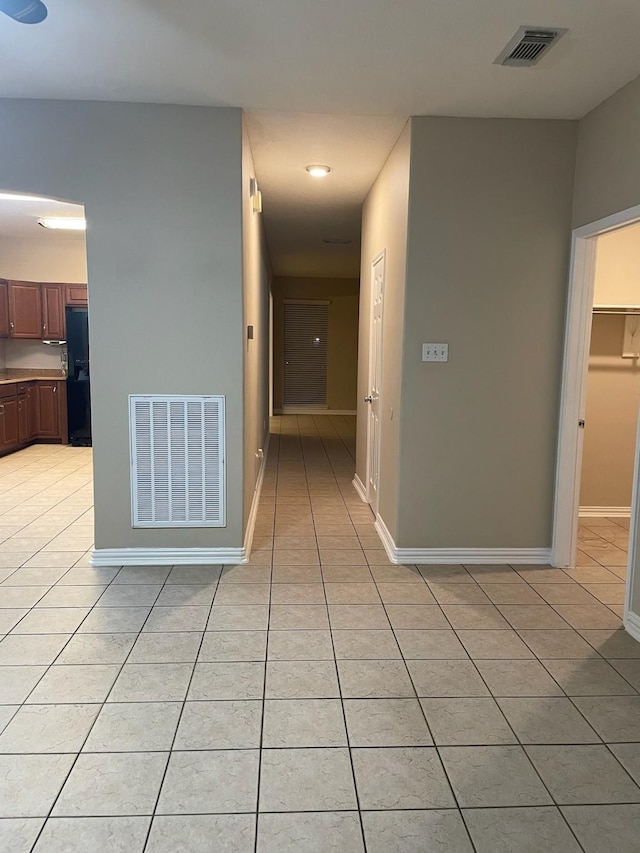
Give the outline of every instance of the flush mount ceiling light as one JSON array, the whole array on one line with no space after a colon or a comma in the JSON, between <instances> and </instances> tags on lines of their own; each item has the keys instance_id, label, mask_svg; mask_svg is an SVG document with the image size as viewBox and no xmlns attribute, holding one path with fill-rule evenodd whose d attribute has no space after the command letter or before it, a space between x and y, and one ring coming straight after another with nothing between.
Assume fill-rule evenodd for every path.
<instances>
[{"instance_id":1,"label":"flush mount ceiling light","mask_svg":"<svg viewBox=\"0 0 640 853\"><path fill-rule=\"evenodd\" d=\"M325 165L315 164L306 166L306 171L313 177L324 177L329 174L331 170L329 166Z\"/></svg>"},{"instance_id":2,"label":"flush mount ceiling light","mask_svg":"<svg viewBox=\"0 0 640 853\"><path fill-rule=\"evenodd\" d=\"M47 8L41 0L0 0L0 12L4 13L18 22L26 24L36 24L45 20L47 16Z\"/></svg>"},{"instance_id":3,"label":"flush mount ceiling light","mask_svg":"<svg viewBox=\"0 0 640 853\"><path fill-rule=\"evenodd\" d=\"M44 228L60 230L85 231L87 226L86 219L78 217L43 217L38 220L38 224Z\"/></svg>"}]
</instances>

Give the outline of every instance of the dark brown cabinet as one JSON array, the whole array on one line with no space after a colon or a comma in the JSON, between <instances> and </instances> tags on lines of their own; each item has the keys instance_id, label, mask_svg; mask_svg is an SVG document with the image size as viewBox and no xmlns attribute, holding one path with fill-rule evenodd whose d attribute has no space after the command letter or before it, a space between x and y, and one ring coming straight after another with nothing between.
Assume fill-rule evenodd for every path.
<instances>
[{"instance_id":1,"label":"dark brown cabinet","mask_svg":"<svg viewBox=\"0 0 640 853\"><path fill-rule=\"evenodd\" d=\"M65 319L64 286L57 284L41 284L42 306L42 338L46 340L52 339L57 341L65 338Z\"/></svg>"},{"instance_id":2,"label":"dark brown cabinet","mask_svg":"<svg viewBox=\"0 0 640 853\"><path fill-rule=\"evenodd\" d=\"M17 387L18 389L18 411L19 441L21 445L34 439L37 434L37 392L35 383L19 383Z\"/></svg>"},{"instance_id":3,"label":"dark brown cabinet","mask_svg":"<svg viewBox=\"0 0 640 853\"><path fill-rule=\"evenodd\" d=\"M67 284L65 287L65 301L67 305L85 306L86 307L88 303L88 296L87 285L79 284Z\"/></svg>"},{"instance_id":4,"label":"dark brown cabinet","mask_svg":"<svg viewBox=\"0 0 640 853\"><path fill-rule=\"evenodd\" d=\"M62 382L54 381L50 382L40 381L37 384L38 397L37 434L38 438L62 439L61 425L63 420L61 415L62 409Z\"/></svg>"},{"instance_id":5,"label":"dark brown cabinet","mask_svg":"<svg viewBox=\"0 0 640 853\"><path fill-rule=\"evenodd\" d=\"M18 402L16 396L12 397L5 397L0 399L0 446L4 451L19 445L19 425Z\"/></svg>"},{"instance_id":6,"label":"dark brown cabinet","mask_svg":"<svg viewBox=\"0 0 640 853\"><path fill-rule=\"evenodd\" d=\"M8 294L8 283L6 280L0 279L0 338L5 338L9 336Z\"/></svg>"},{"instance_id":7,"label":"dark brown cabinet","mask_svg":"<svg viewBox=\"0 0 640 853\"><path fill-rule=\"evenodd\" d=\"M42 310L41 285L33 283L26 282L8 281L9 332L9 336L13 338L34 339L42 339Z\"/></svg>"}]
</instances>

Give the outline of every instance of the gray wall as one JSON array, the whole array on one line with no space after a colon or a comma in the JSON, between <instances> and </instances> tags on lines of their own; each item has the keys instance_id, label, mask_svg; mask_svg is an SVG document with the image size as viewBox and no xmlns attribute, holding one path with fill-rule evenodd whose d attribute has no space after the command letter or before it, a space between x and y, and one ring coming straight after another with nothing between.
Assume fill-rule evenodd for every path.
<instances>
[{"instance_id":1,"label":"gray wall","mask_svg":"<svg viewBox=\"0 0 640 853\"><path fill-rule=\"evenodd\" d=\"M56 197L85 204L88 225L87 238L88 276L91 295L91 327L95 478L96 547L229 547L242 545L243 421L241 143L241 114L240 110L133 104L7 100L0 102L0 188ZM227 403L228 523L226 529L158 530L131 530L127 396L131 393L226 394Z\"/></svg>"},{"instance_id":2,"label":"gray wall","mask_svg":"<svg viewBox=\"0 0 640 853\"><path fill-rule=\"evenodd\" d=\"M587 224L640 203L640 76L604 102L580 121L577 155L573 219L574 227Z\"/></svg>"},{"instance_id":3,"label":"gray wall","mask_svg":"<svg viewBox=\"0 0 640 853\"><path fill-rule=\"evenodd\" d=\"M269 401L269 288L270 271L261 213L254 213L250 190L250 179L256 175L248 135L243 122L242 153L243 274L244 352L244 485L243 520L245 528L248 521L261 462L256 456L257 450L265 448L268 431ZM253 326L253 339L248 339L247 326Z\"/></svg>"},{"instance_id":4,"label":"gray wall","mask_svg":"<svg viewBox=\"0 0 640 853\"><path fill-rule=\"evenodd\" d=\"M369 390L369 370L371 275L372 263L382 251L386 250L386 267L383 324L383 369L380 408L380 461L379 512L392 536L396 538L398 520L399 456L402 374L402 349L404 314L411 143L410 122L405 127L363 205L358 358L358 405L356 459L356 473L366 487L368 406L363 401Z\"/></svg>"},{"instance_id":5,"label":"gray wall","mask_svg":"<svg viewBox=\"0 0 640 853\"><path fill-rule=\"evenodd\" d=\"M410 203L402 381L398 545L402 547L494 547L541 548L550 547L572 196L577 123L571 122L420 117L412 119ZM421 363L421 342L450 342L448 364Z\"/></svg>"}]
</instances>

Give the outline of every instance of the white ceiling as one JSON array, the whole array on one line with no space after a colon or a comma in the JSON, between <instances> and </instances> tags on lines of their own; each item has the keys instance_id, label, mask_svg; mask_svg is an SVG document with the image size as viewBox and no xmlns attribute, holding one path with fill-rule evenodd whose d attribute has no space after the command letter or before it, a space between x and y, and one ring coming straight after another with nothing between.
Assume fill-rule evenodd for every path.
<instances>
[{"instance_id":1,"label":"white ceiling","mask_svg":"<svg viewBox=\"0 0 640 853\"><path fill-rule=\"evenodd\" d=\"M84 217L84 208L80 205L50 199L25 196L23 199L8 200L0 198L0 237L45 240L58 242L64 240L85 240L84 232L58 230L54 231L44 228L38 224L38 219L47 216L61 216ZM0 188L0 193L15 191L15 188Z\"/></svg>"},{"instance_id":2,"label":"white ceiling","mask_svg":"<svg viewBox=\"0 0 640 853\"><path fill-rule=\"evenodd\" d=\"M247 122L258 180L263 196L264 222L274 273L284 276L359 277L359 261L361 205L407 120L399 117L331 115L261 112L247 114ZM332 170L325 178L313 178L305 170L309 164L328 164ZM348 245L328 245L322 241L334 238L351 240Z\"/></svg>"},{"instance_id":3,"label":"white ceiling","mask_svg":"<svg viewBox=\"0 0 640 853\"><path fill-rule=\"evenodd\" d=\"M251 116L252 140L265 200L265 216L277 270L300 271L312 264L312 250L331 227L347 234L354 228L354 209L395 131L410 114L548 118L579 118L640 73L640 1L628 0L401 0L117 0L101 3L84 0L47 0L50 16L42 24L25 27L0 14L0 97L17 97L137 101L242 107L246 110L305 114L294 118ZM520 25L567 27L570 32L532 69L502 68L492 62ZM293 163L299 164L320 138L330 159L339 165L330 190L315 189L305 202L299 172L284 168L286 143ZM380 122L380 141L363 119L347 119L344 136L338 119L320 118L321 132L308 113L350 116L396 116L392 123ZM256 135L256 127L283 128L286 123L297 144L275 131L272 153ZM327 247L326 265L315 274L330 274L337 256L336 247ZM270 172L277 163L282 164L277 180ZM346 176L363 166L357 181ZM283 240L292 240L287 253L282 252ZM364 156L356 142L367 143Z\"/></svg>"}]
</instances>

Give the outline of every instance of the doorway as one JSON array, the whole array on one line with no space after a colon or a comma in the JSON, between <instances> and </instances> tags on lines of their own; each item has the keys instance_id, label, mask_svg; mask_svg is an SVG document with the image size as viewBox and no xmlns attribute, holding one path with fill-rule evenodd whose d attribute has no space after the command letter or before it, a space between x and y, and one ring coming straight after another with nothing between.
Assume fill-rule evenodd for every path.
<instances>
[{"instance_id":1,"label":"doorway","mask_svg":"<svg viewBox=\"0 0 640 853\"><path fill-rule=\"evenodd\" d=\"M594 494L611 495L611 491L596 492L593 487L596 480L590 467L583 479L583 462L592 465L593 447L593 428L585 451L585 429L589 429L588 411L594 430L598 417L598 391L602 389L589 373L589 365L602 364L605 353L611 350L610 337L614 320L620 340L620 359L631 352L639 326L633 318L640 312L640 295L604 293L602 282L596 282L598 242L640 223L640 205L575 230L572 239L572 254L567 314L556 482L552 559L555 567L575 566L578 546L580 508L582 502L583 524L588 527L587 515L593 519L604 518L604 526L616 524L616 515L620 520L620 541L624 541L624 515L630 515L630 541L628 553L624 624L628 628L629 606L632 596L636 497L638 475L638 417L636 405L631 416L631 447L627 455L627 476L631 479L632 468L634 486L630 509L622 504L596 503ZM600 459L600 471L606 464L606 459ZM607 421L603 413L600 426Z\"/></svg>"},{"instance_id":2,"label":"doorway","mask_svg":"<svg viewBox=\"0 0 640 853\"><path fill-rule=\"evenodd\" d=\"M367 474L366 499L377 517L379 507L380 445L380 420L383 343L383 316L385 281L386 255L384 250L372 263L371 272L371 304L369 370L369 384L368 393L365 399L368 405L367 446Z\"/></svg>"}]
</instances>

